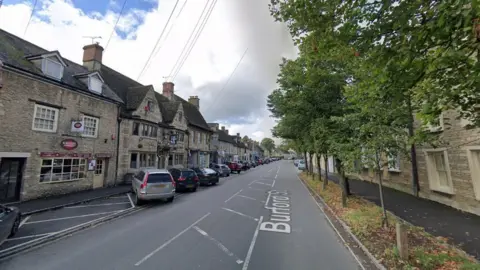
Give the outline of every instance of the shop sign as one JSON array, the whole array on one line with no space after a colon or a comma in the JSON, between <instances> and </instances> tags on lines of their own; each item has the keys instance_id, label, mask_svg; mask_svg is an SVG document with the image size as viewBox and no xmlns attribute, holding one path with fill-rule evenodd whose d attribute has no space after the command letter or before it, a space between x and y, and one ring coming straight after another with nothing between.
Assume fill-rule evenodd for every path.
<instances>
[{"instance_id":1,"label":"shop sign","mask_svg":"<svg viewBox=\"0 0 480 270\"><path fill-rule=\"evenodd\" d=\"M40 155L40 157L48 158L61 157L65 157L82 158L90 158L92 155L88 153L68 153L50 152L41 152Z\"/></svg>"},{"instance_id":2,"label":"shop sign","mask_svg":"<svg viewBox=\"0 0 480 270\"><path fill-rule=\"evenodd\" d=\"M65 139L61 141L61 147L67 150L72 150L78 147L78 142L72 139Z\"/></svg>"},{"instance_id":3,"label":"shop sign","mask_svg":"<svg viewBox=\"0 0 480 270\"><path fill-rule=\"evenodd\" d=\"M95 154L95 157L98 158L108 158L112 157L112 154L108 153L99 153Z\"/></svg>"}]
</instances>

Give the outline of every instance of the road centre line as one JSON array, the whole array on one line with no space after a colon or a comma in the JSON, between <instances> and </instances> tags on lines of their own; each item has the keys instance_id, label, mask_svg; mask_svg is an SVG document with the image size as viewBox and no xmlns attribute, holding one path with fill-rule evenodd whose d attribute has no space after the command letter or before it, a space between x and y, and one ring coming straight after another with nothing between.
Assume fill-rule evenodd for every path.
<instances>
[{"instance_id":1,"label":"road centre line","mask_svg":"<svg viewBox=\"0 0 480 270\"><path fill-rule=\"evenodd\" d=\"M31 224L48 222L62 220L78 218L87 217L91 216L102 215L111 214L123 211L125 210L121 210L119 211L114 211L104 212L89 214L74 216L65 217L59 218L50 219L35 221L27 222L24 224Z\"/></svg>"},{"instance_id":2,"label":"road centre line","mask_svg":"<svg viewBox=\"0 0 480 270\"><path fill-rule=\"evenodd\" d=\"M242 269L243 270L247 270L253 251L256 241L259 232L260 226L263 220L263 216L262 215L259 219L256 229L254 234L245 259L244 262Z\"/></svg>"},{"instance_id":3,"label":"road centre line","mask_svg":"<svg viewBox=\"0 0 480 270\"><path fill-rule=\"evenodd\" d=\"M253 217L237 211L227 208L221 208L223 209L230 212L234 213L241 216L246 217L253 220L258 221L258 218Z\"/></svg>"},{"instance_id":4,"label":"road centre line","mask_svg":"<svg viewBox=\"0 0 480 270\"><path fill-rule=\"evenodd\" d=\"M55 232L53 233L47 233L31 235L23 236L21 237L9 238L4 241L7 241L21 240L24 239L33 238L49 235L54 234Z\"/></svg>"},{"instance_id":5,"label":"road centre line","mask_svg":"<svg viewBox=\"0 0 480 270\"><path fill-rule=\"evenodd\" d=\"M192 227L198 232L208 239L216 244L222 251L228 255L228 256L233 257L236 259L236 263L238 264L242 264L244 262L241 260L236 256L227 248L220 242L206 233L206 232L202 230L197 226Z\"/></svg>"},{"instance_id":6,"label":"road centre line","mask_svg":"<svg viewBox=\"0 0 480 270\"><path fill-rule=\"evenodd\" d=\"M131 205L132 209L133 207L134 209L135 205L130 195L130 193L127 193L127 196Z\"/></svg>"},{"instance_id":7,"label":"road centre line","mask_svg":"<svg viewBox=\"0 0 480 270\"><path fill-rule=\"evenodd\" d=\"M248 188L253 190L265 192L266 190L259 189L251 187Z\"/></svg>"},{"instance_id":8,"label":"road centre line","mask_svg":"<svg viewBox=\"0 0 480 270\"><path fill-rule=\"evenodd\" d=\"M135 266L139 266L140 265L158 252L162 249L164 248L175 240L197 224L211 214L209 211L208 213L183 230L179 233L150 253L143 258L135 264Z\"/></svg>"},{"instance_id":9,"label":"road centre line","mask_svg":"<svg viewBox=\"0 0 480 270\"><path fill-rule=\"evenodd\" d=\"M225 203L227 203L229 201L241 192L244 190L242 189L240 190L236 193L231 196L231 197L226 200L225 199Z\"/></svg>"},{"instance_id":10,"label":"road centre line","mask_svg":"<svg viewBox=\"0 0 480 270\"><path fill-rule=\"evenodd\" d=\"M263 183L264 182L260 182L256 181L258 182L253 182L255 183L264 185L271 186L271 184Z\"/></svg>"},{"instance_id":11,"label":"road centre line","mask_svg":"<svg viewBox=\"0 0 480 270\"><path fill-rule=\"evenodd\" d=\"M129 202L119 202L115 203L109 203L99 204L83 205L71 206L65 207L66 209L77 208L95 207L102 206L119 205L122 204L129 204Z\"/></svg>"},{"instance_id":12,"label":"road centre line","mask_svg":"<svg viewBox=\"0 0 480 270\"><path fill-rule=\"evenodd\" d=\"M276 180L274 180L272 184L272 188L273 188L276 182Z\"/></svg>"},{"instance_id":13,"label":"road centre line","mask_svg":"<svg viewBox=\"0 0 480 270\"><path fill-rule=\"evenodd\" d=\"M31 215L30 215L26 217L22 220L21 221L18 228L21 228L31 217Z\"/></svg>"},{"instance_id":14,"label":"road centre line","mask_svg":"<svg viewBox=\"0 0 480 270\"><path fill-rule=\"evenodd\" d=\"M257 199L250 197L242 195L238 195L236 196L240 197L252 200L257 201Z\"/></svg>"},{"instance_id":15,"label":"road centre line","mask_svg":"<svg viewBox=\"0 0 480 270\"><path fill-rule=\"evenodd\" d=\"M259 180L253 180L250 184L249 182L249 186L256 182L257 181Z\"/></svg>"}]
</instances>

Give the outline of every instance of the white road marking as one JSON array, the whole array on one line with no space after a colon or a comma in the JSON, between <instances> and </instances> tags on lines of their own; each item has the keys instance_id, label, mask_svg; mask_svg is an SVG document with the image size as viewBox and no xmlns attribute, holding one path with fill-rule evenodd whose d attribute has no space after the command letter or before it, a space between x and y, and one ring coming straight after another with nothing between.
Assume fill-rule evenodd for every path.
<instances>
[{"instance_id":1,"label":"white road marking","mask_svg":"<svg viewBox=\"0 0 480 270\"><path fill-rule=\"evenodd\" d=\"M127 193L127 196L131 205L132 209L133 207L134 209L135 205L130 195L130 193Z\"/></svg>"},{"instance_id":2,"label":"white road marking","mask_svg":"<svg viewBox=\"0 0 480 270\"><path fill-rule=\"evenodd\" d=\"M241 190L234 194L229 198L226 200L225 199L225 203L226 203L232 199L241 192L244 190L242 188Z\"/></svg>"},{"instance_id":3,"label":"white road marking","mask_svg":"<svg viewBox=\"0 0 480 270\"><path fill-rule=\"evenodd\" d=\"M250 184L249 182L249 186L256 182L257 181L259 180L253 180Z\"/></svg>"},{"instance_id":4,"label":"white road marking","mask_svg":"<svg viewBox=\"0 0 480 270\"><path fill-rule=\"evenodd\" d=\"M259 181L253 183L266 185L268 186L271 186L271 184L264 183L262 182L257 182Z\"/></svg>"},{"instance_id":5,"label":"white road marking","mask_svg":"<svg viewBox=\"0 0 480 270\"><path fill-rule=\"evenodd\" d=\"M271 172L274 168L272 168L267 172Z\"/></svg>"},{"instance_id":6,"label":"white road marking","mask_svg":"<svg viewBox=\"0 0 480 270\"><path fill-rule=\"evenodd\" d=\"M323 207L318 203L305 184L297 175L297 178L302 184L319 209L320 209L326 219L339 237L344 243L347 248L357 262L363 270L366 270L361 261L358 257L353 251L350 247L348 243L346 241L342 236L338 230L334 225L323 209Z\"/></svg>"},{"instance_id":7,"label":"white road marking","mask_svg":"<svg viewBox=\"0 0 480 270\"><path fill-rule=\"evenodd\" d=\"M249 187L250 189L260 191L265 192L266 190L259 189L251 187Z\"/></svg>"},{"instance_id":8,"label":"white road marking","mask_svg":"<svg viewBox=\"0 0 480 270\"><path fill-rule=\"evenodd\" d=\"M258 236L260 225L261 224L263 220L263 216L261 216L259 220L254 234L246 257L243 265L242 270L247 270L255 244L256 240Z\"/></svg>"},{"instance_id":9,"label":"white road marking","mask_svg":"<svg viewBox=\"0 0 480 270\"><path fill-rule=\"evenodd\" d=\"M209 212L202 217L186 228L169 240L153 251L147 255L135 264L135 266L139 266L140 265L151 257L159 251L164 248L176 239L182 235L187 231L193 227L208 216L210 215L210 212Z\"/></svg>"},{"instance_id":10,"label":"white road marking","mask_svg":"<svg viewBox=\"0 0 480 270\"><path fill-rule=\"evenodd\" d=\"M34 238L44 236L50 235L55 233L42 233L44 234L39 234L24 236L21 237L9 238L4 241L10 241L26 239L30 238Z\"/></svg>"},{"instance_id":11,"label":"white road marking","mask_svg":"<svg viewBox=\"0 0 480 270\"><path fill-rule=\"evenodd\" d=\"M257 199L250 197L242 195L238 195L236 196L244 198L257 201Z\"/></svg>"},{"instance_id":12,"label":"white road marking","mask_svg":"<svg viewBox=\"0 0 480 270\"><path fill-rule=\"evenodd\" d=\"M26 217L22 220L21 221L19 225L19 229L20 228L29 220L31 216L28 216Z\"/></svg>"},{"instance_id":13,"label":"white road marking","mask_svg":"<svg viewBox=\"0 0 480 270\"><path fill-rule=\"evenodd\" d=\"M265 202L265 207L267 207L271 196L271 194L269 191L267 198L267 200Z\"/></svg>"},{"instance_id":14,"label":"white road marking","mask_svg":"<svg viewBox=\"0 0 480 270\"><path fill-rule=\"evenodd\" d=\"M192 227L198 232L204 236L208 239L216 244L222 251L228 255L228 256L233 257L236 259L236 263L238 264L242 264L244 262L241 260L230 251L220 242L206 233L206 232L200 229L200 228L196 226Z\"/></svg>"},{"instance_id":15,"label":"white road marking","mask_svg":"<svg viewBox=\"0 0 480 270\"><path fill-rule=\"evenodd\" d=\"M258 218L255 218L253 217L240 212L227 208L221 208L223 209L230 212L234 213L238 215L246 217L253 220L258 221Z\"/></svg>"},{"instance_id":16,"label":"white road marking","mask_svg":"<svg viewBox=\"0 0 480 270\"><path fill-rule=\"evenodd\" d=\"M273 188L276 182L276 180L274 180L272 184L272 186Z\"/></svg>"},{"instance_id":17,"label":"white road marking","mask_svg":"<svg viewBox=\"0 0 480 270\"><path fill-rule=\"evenodd\" d=\"M60 218L56 218L52 219L42 220L27 222L25 223L26 225L31 224L47 222L62 220L78 218L93 216L99 215L103 215L116 213L125 210L122 210L118 211L114 211L104 212L89 214L74 216L64 217Z\"/></svg>"},{"instance_id":18,"label":"white road marking","mask_svg":"<svg viewBox=\"0 0 480 270\"><path fill-rule=\"evenodd\" d=\"M105 206L116 205L125 204L129 204L129 202L120 202L116 203L111 203L99 204L83 205L72 206L64 207L69 209L72 208L79 208L92 207Z\"/></svg>"}]
</instances>

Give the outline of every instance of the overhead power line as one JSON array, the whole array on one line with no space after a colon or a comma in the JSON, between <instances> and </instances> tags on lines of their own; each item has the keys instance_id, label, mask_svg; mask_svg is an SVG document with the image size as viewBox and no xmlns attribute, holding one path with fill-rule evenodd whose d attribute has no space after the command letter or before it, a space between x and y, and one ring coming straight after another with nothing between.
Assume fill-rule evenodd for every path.
<instances>
[{"instance_id":1,"label":"overhead power line","mask_svg":"<svg viewBox=\"0 0 480 270\"><path fill-rule=\"evenodd\" d=\"M205 113L209 111L215 104L218 99L221 95L224 90L240 65L248 50L248 47L244 52L237 64L233 71L232 72L229 76L227 80L220 91L219 92L216 96L216 100L215 98L213 102L205 111Z\"/></svg>"},{"instance_id":2,"label":"overhead power line","mask_svg":"<svg viewBox=\"0 0 480 270\"><path fill-rule=\"evenodd\" d=\"M137 78L137 82L143 74L146 69L146 67L148 63L152 58L153 54L161 39L170 21L172 16L174 13L179 2L179 0L177 0L173 9L169 16L167 21L162 30L160 35L157 40L149 56L142 69Z\"/></svg>"},{"instance_id":3,"label":"overhead power line","mask_svg":"<svg viewBox=\"0 0 480 270\"><path fill-rule=\"evenodd\" d=\"M152 59L155 59L158 53L164 45L166 41L167 41L170 34L175 25L175 24L182 13L186 4L188 1L189 0L185 0L179 12L175 18L169 30L165 36L161 45L159 46L158 47L153 56ZM148 70L153 61L150 61L145 69L146 70Z\"/></svg>"},{"instance_id":4,"label":"overhead power line","mask_svg":"<svg viewBox=\"0 0 480 270\"><path fill-rule=\"evenodd\" d=\"M189 56L200 36L205 26L208 22L212 12L218 0L214 0L207 13L207 14L195 36L188 50L188 51L181 62L173 76L172 80L174 80L178 74L181 70L184 64L187 60Z\"/></svg>"},{"instance_id":5,"label":"overhead power line","mask_svg":"<svg viewBox=\"0 0 480 270\"><path fill-rule=\"evenodd\" d=\"M25 37L27 31L29 27L31 21L34 14L35 8L36 10L37 0L34 0L34 4L32 10L28 21L26 27L25 27L23 36Z\"/></svg>"},{"instance_id":6,"label":"overhead power line","mask_svg":"<svg viewBox=\"0 0 480 270\"><path fill-rule=\"evenodd\" d=\"M121 19L125 6L127 2L127 0L124 0L123 4L118 17L115 23L111 33L107 42L104 49L106 50L115 32L115 31L120 19Z\"/></svg>"}]
</instances>

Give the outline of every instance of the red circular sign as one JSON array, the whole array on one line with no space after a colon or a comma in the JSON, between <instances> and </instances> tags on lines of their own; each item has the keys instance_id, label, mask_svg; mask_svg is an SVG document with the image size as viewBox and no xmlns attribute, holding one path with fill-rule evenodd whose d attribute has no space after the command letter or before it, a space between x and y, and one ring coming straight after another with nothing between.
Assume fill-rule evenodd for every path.
<instances>
[{"instance_id":1,"label":"red circular sign","mask_svg":"<svg viewBox=\"0 0 480 270\"><path fill-rule=\"evenodd\" d=\"M72 150L76 148L77 148L78 144L75 140L71 139L66 139L61 142L62 149L63 148L67 150Z\"/></svg>"},{"instance_id":2,"label":"red circular sign","mask_svg":"<svg viewBox=\"0 0 480 270\"><path fill-rule=\"evenodd\" d=\"M74 127L77 128L77 129L82 127L82 123L80 122L76 122L75 124L74 122Z\"/></svg>"}]
</instances>

